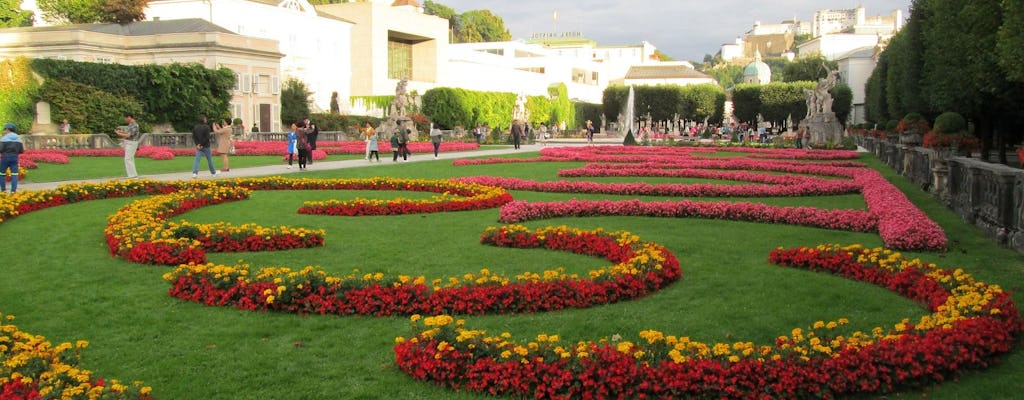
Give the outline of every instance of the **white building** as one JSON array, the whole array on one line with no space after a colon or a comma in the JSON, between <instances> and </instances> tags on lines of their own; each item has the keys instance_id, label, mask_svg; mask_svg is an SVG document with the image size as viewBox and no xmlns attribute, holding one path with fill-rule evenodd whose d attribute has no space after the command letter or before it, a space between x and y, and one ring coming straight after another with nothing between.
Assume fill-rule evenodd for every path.
<instances>
[{"instance_id":1,"label":"white building","mask_svg":"<svg viewBox=\"0 0 1024 400\"><path fill-rule=\"evenodd\" d=\"M838 64L840 81L847 84L852 90L852 107L849 121L854 124L865 123L866 84L876 66L876 49L872 47L866 47L843 54L836 58Z\"/></svg>"},{"instance_id":2,"label":"white building","mask_svg":"<svg viewBox=\"0 0 1024 400\"><path fill-rule=\"evenodd\" d=\"M446 65L448 78L441 86L487 91L507 92L546 96L551 85L563 83L567 86L569 97L587 102L600 103L604 88L609 86L604 64L573 55L558 55L559 50L550 49L538 44L531 44L520 41L453 44L449 46L450 58Z\"/></svg>"},{"instance_id":3,"label":"white building","mask_svg":"<svg viewBox=\"0 0 1024 400\"><path fill-rule=\"evenodd\" d=\"M859 6L853 9L834 10L828 9L819 10L815 14L811 24L811 33L814 38L825 34L840 33L875 34L892 35L902 29L904 22L901 10L894 10L887 16L879 16L867 17L863 6Z\"/></svg>"},{"instance_id":4,"label":"white building","mask_svg":"<svg viewBox=\"0 0 1024 400\"><path fill-rule=\"evenodd\" d=\"M278 44L274 40L238 35L202 19L183 19L166 21L142 21L124 25L116 24L89 24L12 28L0 30L0 58L14 57L47 58L85 62L131 65L185 63L198 63L209 69L226 68L233 70L238 76L275 77L280 76L280 60L283 55L277 51ZM236 84L230 102L231 117L241 118L247 126L257 125L266 131L279 124L279 90L271 85L271 79L262 79L252 86L243 86L240 79ZM56 127L43 115L37 115L33 132L56 132Z\"/></svg>"},{"instance_id":5,"label":"white building","mask_svg":"<svg viewBox=\"0 0 1024 400\"><path fill-rule=\"evenodd\" d=\"M695 70L689 62L661 62L659 63L647 63L633 66L629 70L627 74L621 81L622 84L628 86L638 86L647 85L651 86L664 85L676 85L683 86L705 84L717 84L714 78Z\"/></svg>"},{"instance_id":6,"label":"white building","mask_svg":"<svg viewBox=\"0 0 1024 400\"><path fill-rule=\"evenodd\" d=\"M798 56L803 57L816 54L820 54L828 60L835 60L840 56L855 50L867 47L873 48L884 40L882 36L871 34L852 34L841 33L837 34L827 34L810 40L797 46Z\"/></svg>"},{"instance_id":7,"label":"white building","mask_svg":"<svg viewBox=\"0 0 1024 400\"><path fill-rule=\"evenodd\" d=\"M168 20L188 18L201 18L228 29L238 34L276 40L284 56L281 61L282 76L272 76L255 73L240 75L242 90L268 91L278 91L282 80L292 77L302 81L312 93L312 107L314 111L328 110L332 93L337 92L340 99L348 99L352 79L351 60L351 38L353 23L344 19L319 12L305 0L150 0L144 14L152 20ZM281 131L280 120L271 127L260 129Z\"/></svg>"}]
</instances>

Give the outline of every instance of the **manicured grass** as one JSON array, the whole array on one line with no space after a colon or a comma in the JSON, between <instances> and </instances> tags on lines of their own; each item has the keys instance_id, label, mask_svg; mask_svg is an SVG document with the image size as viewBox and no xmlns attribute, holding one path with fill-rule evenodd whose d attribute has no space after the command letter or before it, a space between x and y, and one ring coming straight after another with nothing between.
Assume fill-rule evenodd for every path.
<instances>
[{"instance_id":1,"label":"manicured grass","mask_svg":"<svg viewBox=\"0 0 1024 400\"><path fill-rule=\"evenodd\" d=\"M305 316L247 312L180 301L166 295L169 285L160 278L167 268L135 265L109 257L101 236L108 215L131 199L116 199L84 203L32 213L0 224L0 235L5 239L4 289L0 291L0 312L18 315L19 327L58 342L86 339L92 344L84 353L86 367L105 377L142 381L154 387L154 396L165 399L248 398L299 399L326 398L364 399L485 398L414 381L395 368L391 348L394 337L409 334L408 318ZM621 335L633 338L641 329L655 329L707 342L748 340L762 343L818 320L851 319L850 328L865 330L927 313L923 308L883 289L826 275L772 266L765 262L770 249L831 242L882 245L878 235L718 220L605 217L535 221L527 226L566 225L583 228L624 229L667 246L680 258L683 274L681 281L651 296L634 301L587 309L528 315L466 317L467 325L528 339L539 333L556 333L569 342ZM579 273L608 263L599 259L545 250L501 249L479 245L479 234L488 226L497 225L497 210L385 217L321 217L295 214L302 201L338 197L420 197L418 193L372 192L256 192L250 200L219 205L187 213L180 218L200 222L225 221L326 228L326 247L282 252L211 255L211 260L228 264L240 259L257 266L318 264L332 272L377 271L442 278L487 268L507 275L560 267ZM961 267L978 278L1014 290L1016 302L1024 302L1019 286L1024 280L1024 256L998 247L901 177L889 176L914 202L944 227L951 240L958 243L950 252L913 254L948 268ZM306 177L366 177L382 175L425 178L479 175L498 175L540 180L556 180L557 169L582 165L578 163L535 163L455 167L446 161L374 166L333 171L311 171ZM961 381L923 390L932 399L976 399L1013 398L1024 389L1024 358L1018 350L987 371L966 374ZM818 198L742 199L773 204L842 208L864 208L861 196L834 196ZM617 196L516 192L512 195L521 200L562 200L572 198L613 198ZM896 398L920 398L923 391L911 391Z\"/></svg>"}]
</instances>

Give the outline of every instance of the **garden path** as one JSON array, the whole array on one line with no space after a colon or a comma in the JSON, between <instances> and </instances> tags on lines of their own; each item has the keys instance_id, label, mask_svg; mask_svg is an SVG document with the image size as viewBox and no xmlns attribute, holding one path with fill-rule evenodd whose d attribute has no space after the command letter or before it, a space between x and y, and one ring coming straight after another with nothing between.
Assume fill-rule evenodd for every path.
<instances>
[{"instance_id":1,"label":"garden path","mask_svg":"<svg viewBox=\"0 0 1024 400\"><path fill-rule=\"evenodd\" d=\"M288 170L285 164L242 168L232 168L230 172L211 177L206 170L200 169L199 179L224 179L240 177L251 177L262 176L303 174L307 171L299 171L297 167ZM391 161L391 153L381 154L381 163L369 163L364 159L326 160L317 161L309 167L309 171L331 170L375 165L386 168L401 166L408 163ZM518 152L539 151L543 147L538 144L521 146L521 150L515 150L511 146L493 149L457 152L440 153L437 160L450 160L464 158L510 154ZM25 182L19 184L19 191L46 190L53 189L63 184L78 183L96 183L109 181L111 178L91 179L48 182ZM181 172L147 175L143 174L140 178L164 181L191 179L190 163L183 163ZM409 163L435 160L430 153L418 153L409 158ZM548 147L576 145L574 143L561 143L555 144L549 143ZM179 157L185 159L192 160L188 157Z\"/></svg>"}]
</instances>

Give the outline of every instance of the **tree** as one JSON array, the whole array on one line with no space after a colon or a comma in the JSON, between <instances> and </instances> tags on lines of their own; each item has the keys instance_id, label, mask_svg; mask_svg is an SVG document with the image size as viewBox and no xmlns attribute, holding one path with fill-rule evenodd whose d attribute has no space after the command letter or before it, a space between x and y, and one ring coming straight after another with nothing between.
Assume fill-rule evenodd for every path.
<instances>
[{"instance_id":1,"label":"tree","mask_svg":"<svg viewBox=\"0 0 1024 400\"><path fill-rule=\"evenodd\" d=\"M0 28L19 27L31 26L33 21L33 13L30 11L22 10L20 6L21 0L0 0Z\"/></svg>"},{"instance_id":2,"label":"tree","mask_svg":"<svg viewBox=\"0 0 1024 400\"><path fill-rule=\"evenodd\" d=\"M85 23L95 23L100 21L100 15L102 8L103 0L37 0L37 5L41 12L44 19L48 21L74 24Z\"/></svg>"},{"instance_id":3,"label":"tree","mask_svg":"<svg viewBox=\"0 0 1024 400\"><path fill-rule=\"evenodd\" d=\"M1018 0L1002 0L1003 23L999 31L998 43L999 55L999 63L1006 72L1010 80L1018 82L1024 82L1024 45L1024 3Z\"/></svg>"},{"instance_id":4,"label":"tree","mask_svg":"<svg viewBox=\"0 0 1024 400\"><path fill-rule=\"evenodd\" d=\"M922 91L933 111L957 111L976 122L976 133L982 140L981 157L987 161L989 150L995 145L1001 151L1005 150L1001 138L993 136L995 126L1000 124L997 120L1021 112L1011 108L1020 102L1005 94L1015 93L999 65L996 49L998 33L1002 24L1002 10L998 0L981 0L966 2L955 0L915 1L915 5L927 3L929 11L922 17L923 61Z\"/></svg>"},{"instance_id":5,"label":"tree","mask_svg":"<svg viewBox=\"0 0 1024 400\"><path fill-rule=\"evenodd\" d=\"M432 15L445 19L449 21L449 31L450 39L454 40L456 33L460 28L460 16L454 9L439 3L430 0L426 0L423 5L425 14Z\"/></svg>"},{"instance_id":6,"label":"tree","mask_svg":"<svg viewBox=\"0 0 1024 400\"><path fill-rule=\"evenodd\" d=\"M852 107L853 93L851 88L846 84L840 83L830 90L830 93L833 98L833 103L831 111L835 113L838 120L846 127Z\"/></svg>"},{"instance_id":7,"label":"tree","mask_svg":"<svg viewBox=\"0 0 1024 400\"><path fill-rule=\"evenodd\" d=\"M922 95L922 86L927 85L922 80L922 68L925 44L922 34L925 22L928 18L929 12L926 5L933 0L915 0L912 5L912 12L907 24L904 29L892 38L886 52L889 53L886 90L888 113L894 119L898 119L911 112L934 115Z\"/></svg>"},{"instance_id":8,"label":"tree","mask_svg":"<svg viewBox=\"0 0 1024 400\"><path fill-rule=\"evenodd\" d=\"M653 56L658 60L661 61L673 61L676 59L662 52L658 49L656 49Z\"/></svg>"},{"instance_id":9,"label":"tree","mask_svg":"<svg viewBox=\"0 0 1024 400\"><path fill-rule=\"evenodd\" d=\"M838 69L838 64L834 61L826 60L822 54L814 54L809 56L799 58L792 62L785 65L782 72L783 79L780 81L787 82L810 81L816 81L827 76L829 71Z\"/></svg>"},{"instance_id":10,"label":"tree","mask_svg":"<svg viewBox=\"0 0 1024 400\"><path fill-rule=\"evenodd\" d=\"M132 22L145 20L144 10L147 6L149 0L105 0L103 3L103 12L101 15L101 22L110 22L124 25Z\"/></svg>"},{"instance_id":11,"label":"tree","mask_svg":"<svg viewBox=\"0 0 1024 400\"><path fill-rule=\"evenodd\" d=\"M38 0L37 5L42 12L45 19L49 21L75 24L86 23L116 23L125 24L146 19L143 11L148 4L148 0Z\"/></svg>"},{"instance_id":12,"label":"tree","mask_svg":"<svg viewBox=\"0 0 1024 400\"><path fill-rule=\"evenodd\" d=\"M742 82L742 76L744 67L740 65L726 64L703 69L702 72L714 78L723 89L727 89L737 84Z\"/></svg>"},{"instance_id":13,"label":"tree","mask_svg":"<svg viewBox=\"0 0 1024 400\"><path fill-rule=\"evenodd\" d=\"M886 88L885 83L887 79L888 61L888 52L882 52L879 56L876 66L868 80L865 86L865 104L866 120L871 123L884 125L890 119L886 99Z\"/></svg>"},{"instance_id":14,"label":"tree","mask_svg":"<svg viewBox=\"0 0 1024 400\"><path fill-rule=\"evenodd\" d=\"M468 11L460 15L461 27L457 35L459 42L466 43L474 41L481 42L494 42L507 41L511 40L511 36L509 32L505 27L502 18L494 14L489 9Z\"/></svg>"},{"instance_id":15,"label":"tree","mask_svg":"<svg viewBox=\"0 0 1024 400\"><path fill-rule=\"evenodd\" d=\"M280 97L281 105L280 118L283 124L287 125L292 122L297 121L309 115L309 99L312 94L305 83L295 78L290 78L284 82L281 90Z\"/></svg>"}]
</instances>

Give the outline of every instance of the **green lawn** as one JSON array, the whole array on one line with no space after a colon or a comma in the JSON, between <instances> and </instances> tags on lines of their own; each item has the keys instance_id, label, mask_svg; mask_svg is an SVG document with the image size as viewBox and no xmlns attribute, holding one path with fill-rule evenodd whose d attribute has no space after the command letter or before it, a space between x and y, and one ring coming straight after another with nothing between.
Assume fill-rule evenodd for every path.
<instances>
[{"instance_id":1,"label":"green lawn","mask_svg":"<svg viewBox=\"0 0 1024 400\"><path fill-rule=\"evenodd\" d=\"M84 353L85 367L104 377L144 381L162 399L481 399L485 396L454 392L410 379L395 367L391 348L395 337L410 334L408 318L342 317L259 313L208 307L171 298L161 277L169 268L137 265L110 258L102 238L107 217L130 198L83 203L32 213L0 224L5 244L0 312L17 315L18 327L57 342L84 339L91 343ZM466 325L527 339L543 332L560 335L569 342L621 335L633 338L641 329L654 329L707 342L749 340L762 343L818 320L850 319L852 329L870 329L926 314L926 309L881 288L830 276L766 264L771 249L831 242L882 245L878 235L718 220L605 217L536 221L527 226L559 225L629 231L667 246L680 258L683 275L681 281L647 298L594 308L529 315L469 317ZM326 228L326 247L282 252L211 255L213 262L232 263L240 259L255 265L319 265L340 275L357 269L444 278L486 268L507 275L562 266L575 273L606 265L604 260L554 251L495 248L478 244L481 231L497 224L498 210L383 217L324 217L295 214L302 201L332 197L414 195L408 193L298 192L256 192L250 200L203 208L180 217L197 222L227 221ZM914 202L943 226L954 245L950 252L913 254L948 268L963 268L981 280L1012 290L1018 303L1023 303L1024 256L998 247L934 200L888 170L882 169ZM423 178L493 175L555 181L558 169L583 165L579 163L534 163L453 167L450 161L427 162L327 171L310 171L305 177L369 177L386 173L393 176ZM1024 357L1019 349L988 370L968 373L957 381L888 398L975 399L1014 398L1024 389ZM101 173L103 167L122 172L120 159L96 159L81 163L64 166L41 165L37 176L59 180ZM864 208L861 196L832 196L813 198L725 199L834 208ZM522 192L512 193L520 200L554 200L614 197ZM191 158L179 158L167 164L168 172L190 168ZM275 162L276 157L252 157L253 164ZM249 157L233 157L231 166L242 167ZM148 174L160 162L138 167ZM649 182L684 181L651 178ZM866 159L872 167L881 168L877 161Z\"/></svg>"}]
</instances>

